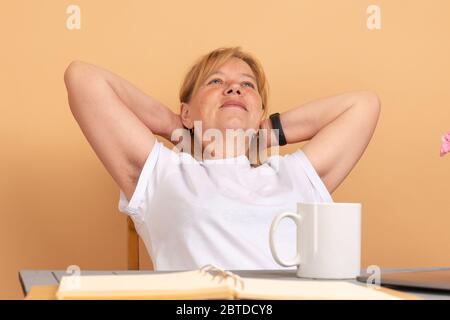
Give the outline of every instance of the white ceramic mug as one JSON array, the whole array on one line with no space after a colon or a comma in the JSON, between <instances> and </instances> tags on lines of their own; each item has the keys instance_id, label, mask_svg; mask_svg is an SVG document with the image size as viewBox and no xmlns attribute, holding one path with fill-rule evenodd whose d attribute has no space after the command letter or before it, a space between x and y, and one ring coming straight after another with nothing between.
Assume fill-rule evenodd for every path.
<instances>
[{"instance_id":1,"label":"white ceramic mug","mask_svg":"<svg viewBox=\"0 0 450 320\"><path fill-rule=\"evenodd\" d=\"M329 203L297 203L297 213L284 212L275 217L270 228L270 248L275 261L284 267L297 266L297 276L302 278L325 279L353 279L360 275L361 239L361 203L339 203L331 202ZM277 254L274 242L274 237L278 224L284 218L291 218L297 225L297 253L294 258L286 261L281 259Z\"/></svg>"}]
</instances>

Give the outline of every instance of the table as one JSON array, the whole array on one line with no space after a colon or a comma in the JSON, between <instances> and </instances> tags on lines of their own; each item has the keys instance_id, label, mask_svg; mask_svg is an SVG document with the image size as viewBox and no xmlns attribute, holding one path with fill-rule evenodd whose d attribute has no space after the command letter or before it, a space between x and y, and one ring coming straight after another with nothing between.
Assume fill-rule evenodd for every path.
<instances>
[{"instance_id":1,"label":"table","mask_svg":"<svg viewBox=\"0 0 450 320\"><path fill-rule=\"evenodd\" d=\"M28 294L33 286L44 286L59 285L62 276L68 275L65 270L21 270L19 273L19 278L23 292L25 297ZM295 279L299 281L303 281L307 279L297 278L295 274L296 270L229 270L239 276L248 277L278 279ZM395 290L415 295L421 298L429 300L450 300L450 292L440 291L428 291L416 289L410 290L396 288ZM122 271L104 270L100 271L96 270L91 271L81 270L81 275L119 275L142 274L165 273L173 271L150 271L146 270L132 271L128 270ZM436 267L432 268L407 268L385 269L381 269L381 273L400 272L429 271L434 270L450 270L450 267ZM366 284L353 280L348 280L348 282L363 286ZM362 269L362 274L366 271Z\"/></svg>"}]
</instances>

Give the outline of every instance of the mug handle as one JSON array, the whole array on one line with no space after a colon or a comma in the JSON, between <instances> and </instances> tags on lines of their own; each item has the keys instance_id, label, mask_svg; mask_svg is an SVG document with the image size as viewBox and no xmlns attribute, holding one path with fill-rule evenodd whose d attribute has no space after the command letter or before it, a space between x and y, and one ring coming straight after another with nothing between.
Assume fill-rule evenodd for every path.
<instances>
[{"instance_id":1,"label":"mug handle","mask_svg":"<svg viewBox=\"0 0 450 320\"><path fill-rule=\"evenodd\" d=\"M299 265L301 262L299 248L297 248L297 253L294 258L287 261L284 261L278 256L273 239L274 239L274 235L280 221L284 218L291 218L296 224L298 229L300 227L302 219L300 215L289 212L284 212L286 213L279 214L273 221L271 225L269 237L269 241L271 252L273 256L277 263L283 266L287 267Z\"/></svg>"}]
</instances>

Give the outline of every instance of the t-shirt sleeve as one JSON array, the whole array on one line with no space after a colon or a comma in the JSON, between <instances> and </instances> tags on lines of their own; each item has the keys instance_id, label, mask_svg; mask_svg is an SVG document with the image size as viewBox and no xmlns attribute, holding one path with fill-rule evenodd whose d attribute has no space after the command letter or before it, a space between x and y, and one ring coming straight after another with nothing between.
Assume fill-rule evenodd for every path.
<instances>
[{"instance_id":1,"label":"t-shirt sleeve","mask_svg":"<svg viewBox=\"0 0 450 320\"><path fill-rule=\"evenodd\" d=\"M120 190L119 201L118 208L120 212L130 215L135 221L136 217L139 221L143 221L150 201L163 170L167 164L167 161L163 161L163 158L168 155L172 151L164 146L163 143L156 140L154 145L147 158L142 169L135 189L129 202L122 190Z\"/></svg>"},{"instance_id":2,"label":"t-shirt sleeve","mask_svg":"<svg viewBox=\"0 0 450 320\"><path fill-rule=\"evenodd\" d=\"M289 166L291 171L295 171L300 170L306 175L314 188L314 193L320 198L316 201L329 202L334 202L330 194L325 185L310 161L304 152L300 149L292 153L285 156L285 160Z\"/></svg>"}]
</instances>

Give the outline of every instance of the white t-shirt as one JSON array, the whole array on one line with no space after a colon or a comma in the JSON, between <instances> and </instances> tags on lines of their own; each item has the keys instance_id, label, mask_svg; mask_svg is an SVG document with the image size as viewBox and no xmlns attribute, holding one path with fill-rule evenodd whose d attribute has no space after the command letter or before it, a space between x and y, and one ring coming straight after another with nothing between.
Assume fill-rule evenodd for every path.
<instances>
[{"instance_id":1,"label":"white t-shirt","mask_svg":"<svg viewBox=\"0 0 450 320\"><path fill-rule=\"evenodd\" d=\"M152 258L155 270L190 270L199 268L207 264L213 264L228 270L261 269L287 269L276 263L271 254L269 243L269 234L270 226L275 216L286 211L296 212L297 202L333 202L332 198L316 171L301 149L291 154L271 156L259 167L251 167L249 159L244 155L232 158L198 161L189 154L176 152L156 141L143 167L134 193L129 202L120 189L119 210L131 216L137 231ZM283 219L279 226L274 240L280 256L285 259L295 256L296 248L296 225L289 219Z\"/></svg>"}]
</instances>

